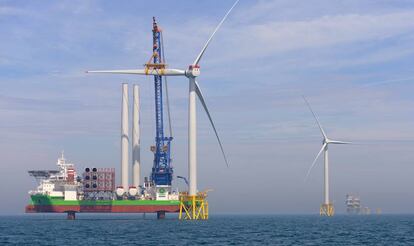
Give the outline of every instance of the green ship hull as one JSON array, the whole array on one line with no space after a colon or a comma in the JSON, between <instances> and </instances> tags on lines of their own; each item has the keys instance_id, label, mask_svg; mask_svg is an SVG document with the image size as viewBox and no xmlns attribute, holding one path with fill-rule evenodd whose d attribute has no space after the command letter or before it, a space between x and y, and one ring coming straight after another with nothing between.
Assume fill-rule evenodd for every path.
<instances>
[{"instance_id":1,"label":"green ship hull","mask_svg":"<svg viewBox=\"0 0 414 246\"><path fill-rule=\"evenodd\" d=\"M166 212L178 212L180 203L178 200L78 200L66 201L61 197L53 197L39 194L37 195L31 195L29 205L26 206L26 212L29 213L48 212L61 213L73 211L74 212L86 212L90 213L97 212L130 213L151 213L163 211Z\"/></svg>"}]
</instances>

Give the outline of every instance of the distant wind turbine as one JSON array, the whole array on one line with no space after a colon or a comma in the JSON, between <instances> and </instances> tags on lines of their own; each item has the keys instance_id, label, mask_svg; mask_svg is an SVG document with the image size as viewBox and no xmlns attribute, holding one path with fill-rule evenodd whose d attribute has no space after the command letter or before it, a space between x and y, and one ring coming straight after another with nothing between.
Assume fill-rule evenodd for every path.
<instances>
[{"instance_id":1,"label":"distant wind turbine","mask_svg":"<svg viewBox=\"0 0 414 246\"><path fill-rule=\"evenodd\" d=\"M303 95L303 98L309 109L313 115L320 130L323 137L322 147L316 156L314 160L307 173L305 180L306 180L316 163L323 150L324 152L324 202L320 208L320 215L330 216L334 216L334 208L333 203L330 202L329 195L329 169L328 152L328 148L329 144L351 144L351 142L340 141L329 139L322 127L316 115L312 109L309 103Z\"/></svg>"}]
</instances>

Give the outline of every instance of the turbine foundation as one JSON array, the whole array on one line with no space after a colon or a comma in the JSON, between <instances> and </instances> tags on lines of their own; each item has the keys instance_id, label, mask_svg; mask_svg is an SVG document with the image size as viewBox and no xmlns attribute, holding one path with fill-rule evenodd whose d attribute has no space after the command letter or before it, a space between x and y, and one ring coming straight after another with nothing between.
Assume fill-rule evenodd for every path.
<instances>
[{"instance_id":1,"label":"turbine foundation","mask_svg":"<svg viewBox=\"0 0 414 246\"><path fill-rule=\"evenodd\" d=\"M208 205L207 196L206 192L198 192L197 195L193 196L192 195L188 195L188 193L184 193L180 194L180 202L179 219L182 220L207 220L208 218Z\"/></svg>"},{"instance_id":2,"label":"turbine foundation","mask_svg":"<svg viewBox=\"0 0 414 246\"><path fill-rule=\"evenodd\" d=\"M322 204L320 208L320 215L322 216L326 216L330 217L334 215L334 207L332 203L327 203L329 204Z\"/></svg>"}]
</instances>

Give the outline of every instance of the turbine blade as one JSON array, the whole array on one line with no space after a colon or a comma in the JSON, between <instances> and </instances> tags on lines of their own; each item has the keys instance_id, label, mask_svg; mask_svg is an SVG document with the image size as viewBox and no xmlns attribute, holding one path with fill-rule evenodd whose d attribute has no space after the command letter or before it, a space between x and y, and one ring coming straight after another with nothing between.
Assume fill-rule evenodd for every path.
<instances>
[{"instance_id":1,"label":"turbine blade","mask_svg":"<svg viewBox=\"0 0 414 246\"><path fill-rule=\"evenodd\" d=\"M175 69L128 69L126 70L104 70L88 71L85 73L101 73L122 74L126 74L145 75L151 75L172 76L180 76L185 75L185 70Z\"/></svg>"},{"instance_id":2,"label":"turbine blade","mask_svg":"<svg viewBox=\"0 0 414 246\"><path fill-rule=\"evenodd\" d=\"M86 71L86 73L104 73L121 74L135 74L144 75L146 74L144 69L130 69L126 70L102 70Z\"/></svg>"},{"instance_id":3,"label":"turbine blade","mask_svg":"<svg viewBox=\"0 0 414 246\"><path fill-rule=\"evenodd\" d=\"M322 152L325 148L327 144L325 142L315 158L312 164L308 170L307 174L305 178L305 182L306 181L311 171L315 165L317 160Z\"/></svg>"},{"instance_id":4,"label":"turbine blade","mask_svg":"<svg viewBox=\"0 0 414 246\"><path fill-rule=\"evenodd\" d=\"M354 144L352 142L340 141L333 140L329 140L329 144L332 144L330 143L335 144Z\"/></svg>"},{"instance_id":5,"label":"turbine blade","mask_svg":"<svg viewBox=\"0 0 414 246\"><path fill-rule=\"evenodd\" d=\"M206 104L202 93L199 85L197 81L194 81L196 86L196 92L201 103L208 117L212 127L215 133L217 139L223 156L227 167L229 167L229 166L226 155L217 131L213 121Z\"/></svg>"},{"instance_id":6,"label":"turbine blade","mask_svg":"<svg viewBox=\"0 0 414 246\"><path fill-rule=\"evenodd\" d=\"M201 51L193 63L193 66L198 65L199 62L208 46L215 34L219 29L230 13L237 4L239 1L240 0L236 0L235 2L225 15L221 21L215 29L212 34L209 38Z\"/></svg>"},{"instance_id":7,"label":"turbine blade","mask_svg":"<svg viewBox=\"0 0 414 246\"><path fill-rule=\"evenodd\" d=\"M312 109L309 103L305 97L306 96L302 96L304 100L314 117L322 134L326 141L327 138L328 140L327 136L324 131L316 115Z\"/></svg>"}]
</instances>

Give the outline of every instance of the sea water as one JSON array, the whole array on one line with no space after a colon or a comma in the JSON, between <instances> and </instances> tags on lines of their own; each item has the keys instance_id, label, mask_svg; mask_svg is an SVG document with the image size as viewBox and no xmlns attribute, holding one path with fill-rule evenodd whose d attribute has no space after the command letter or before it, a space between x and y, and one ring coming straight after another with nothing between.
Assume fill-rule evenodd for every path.
<instances>
[{"instance_id":1,"label":"sea water","mask_svg":"<svg viewBox=\"0 0 414 246\"><path fill-rule=\"evenodd\" d=\"M329 218L315 215L212 215L208 221L179 221L175 215L167 214L167 218L163 220L157 220L155 216L150 215L106 214L77 214L76 220L66 220L66 214L37 214L33 215L0 216L0 245L360 245L414 245L414 215L384 215L352 216L340 215Z\"/></svg>"}]
</instances>

